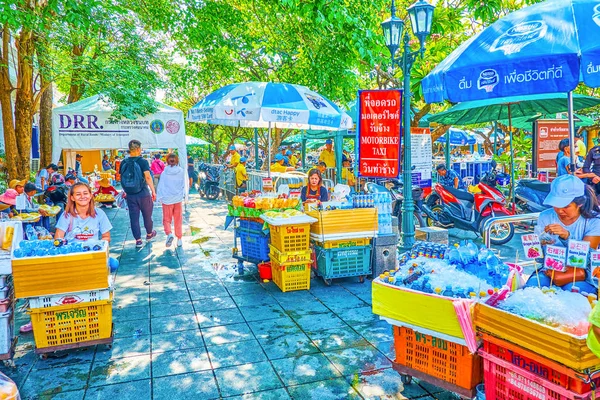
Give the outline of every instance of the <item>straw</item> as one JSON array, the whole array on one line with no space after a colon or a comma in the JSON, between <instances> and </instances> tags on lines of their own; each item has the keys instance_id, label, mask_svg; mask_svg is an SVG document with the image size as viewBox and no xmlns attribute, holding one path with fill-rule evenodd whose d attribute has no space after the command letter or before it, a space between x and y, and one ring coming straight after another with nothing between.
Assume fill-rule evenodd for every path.
<instances>
[{"instance_id":1,"label":"straw","mask_svg":"<svg viewBox=\"0 0 600 400\"><path fill-rule=\"evenodd\" d=\"M541 282L540 284L539 274L537 266L537 262L534 262L535 270L538 284L538 288L541 288Z\"/></svg>"},{"instance_id":2,"label":"straw","mask_svg":"<svg viewBox=\"0 0 600 400\"><path fill-rule=\"evenodd\" d=\"M478 346L472 321L470 309L472 301L465 299L457 299L452 302L467 346L471 354L475 354L478 350Z\"/></svg>"},{"instance_id":3,"label":"straw","mask_svg":"<svg viewBox=\"0 0 600 400\"><path fill-rule=\"evenodd\" d=\"M554 286L553 285L553 281L555 272L554 268L552 271L551 280L550 287Z\"/></svg>"},{"instance_id":4,"label":"straw","mask_svg":"<svg viewBox=\"0 0 600 400\"><path fill-rule=\"evenodd\" d=\"M573 286L575 286L576 280L576 267L573 267L573 272L574 270L573 277Z\"/></svg>"}]
</instances>

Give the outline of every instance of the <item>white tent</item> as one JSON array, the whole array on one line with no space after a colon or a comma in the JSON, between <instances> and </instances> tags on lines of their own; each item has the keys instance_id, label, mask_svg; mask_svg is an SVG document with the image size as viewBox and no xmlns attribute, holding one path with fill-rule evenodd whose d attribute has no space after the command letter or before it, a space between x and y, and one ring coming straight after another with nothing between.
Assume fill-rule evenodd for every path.
<instances>
[{"instance_id":1,"label":"white tent","mask_svg":"<svg viewBox=\"0 0 600 400\"><path fill-rule=\"evenodd\" d=\"M53 162L58 161L64 149L68 155L64 161L65 168L74 166L74 160L77 150L92 150L127 149L129 141L133 139L139 140L144 148L177 148L180 164L187 174L187 157L184 119L182 111L161 103L157 104L158 108L155 113L132 120L124 119L117 121L112 121L111 116L113 109L108 103L96 95L62 107L53 108L52 125L53 140L52 157Z\"/></svg>"}]
</instances>

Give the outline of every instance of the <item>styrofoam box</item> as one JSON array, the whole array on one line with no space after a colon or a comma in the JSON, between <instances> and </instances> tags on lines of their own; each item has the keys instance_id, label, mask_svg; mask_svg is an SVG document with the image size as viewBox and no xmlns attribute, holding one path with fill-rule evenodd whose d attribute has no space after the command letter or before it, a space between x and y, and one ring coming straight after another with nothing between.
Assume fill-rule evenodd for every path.
<instances>
[{"instance_id":1,"label":"styrofoam box","mask_svg":"<svg viewBox=\"0 0 600 400\"><path fill-rule=\"evenodd\" d=\"M0 355L5 354L10 352L13 336L12 310L7 312L0 314Z\"/></svg>"},{"instance_id":2,"label":"styrofoam box","mask_svg":"<svg viewBox=\"0 0 600 400\"><path fill-rule=\"evenodd\" d=\"M76 304L87 302L90 302L109 299L112 288L105 289L101 289L92 291L58 294L48 296L34 297L28 298L29 302L30 308L44 308L63 305Z\"/></svg>"},{"instance_id":3,"label":"styrofoam box","mask_svg":"<svg viewBox=\"0 0 600 400\"><path fill-rule=\"evenodd\" d=\"M10 291L11 287L9 286L5 286L1 288L0 289L0 301L3 300L7 299L9 296Z\"/></svg>"}]
</instances>

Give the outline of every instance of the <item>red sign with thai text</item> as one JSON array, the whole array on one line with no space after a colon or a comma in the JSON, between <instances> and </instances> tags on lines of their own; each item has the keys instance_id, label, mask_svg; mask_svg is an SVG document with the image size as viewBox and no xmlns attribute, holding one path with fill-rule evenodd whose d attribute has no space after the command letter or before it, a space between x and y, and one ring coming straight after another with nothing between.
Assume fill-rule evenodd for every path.
<instances>
[{"instance_id":1,"label":"red sign with thai text","mask_svg":"<svg viewBox=\"0 0 600 400\"><path fill-rule=\"evenodd\" d=\"M563 139L568 138L569 134L569 127L568 120L536 120L537 137L534 156L537 162L536 165L537 169L552 169L556 168L556 158L559 151L559 142Z\"/></svg>"},{"instance_id":2,"label":"red sign with thai text","mask_svg":"<svg viewBox=\"0 0 600 400\"><path fill-rule=\"evenodd\" d=\"M400 141L402 90L366 90L359 92L358 119L359 151L359 176L377 178L396 178L399 174Z\"/></svg>"}]
</instances>

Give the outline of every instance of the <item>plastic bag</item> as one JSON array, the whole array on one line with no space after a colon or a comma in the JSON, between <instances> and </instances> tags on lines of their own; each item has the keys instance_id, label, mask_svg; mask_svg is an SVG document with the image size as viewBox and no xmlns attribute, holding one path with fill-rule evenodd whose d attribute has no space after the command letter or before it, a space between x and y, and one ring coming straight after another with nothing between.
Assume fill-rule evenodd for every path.
<instances>
[{"instance_id":1,"label":"plastic bag","mask_svg":"<svg viewBox=\"0 0 600 400\"><path fill-rule=\"evenodd\" d=\"M115 197L115 203L117 207L122 208L126 210L128 209L126 200L124 197L124 192L122 191L116 196Z\"/></svg>"},{"instance_id":2,"label":"plastic bag","mask_svg":"<svg viewBox=\"0 0 600 400\"><path fill-rule=\"evenodd\" d=\"M0 400L20 400L21 398L16 384L9 378L4 374L0 372Z\"/></svg>"}]
</instances>

